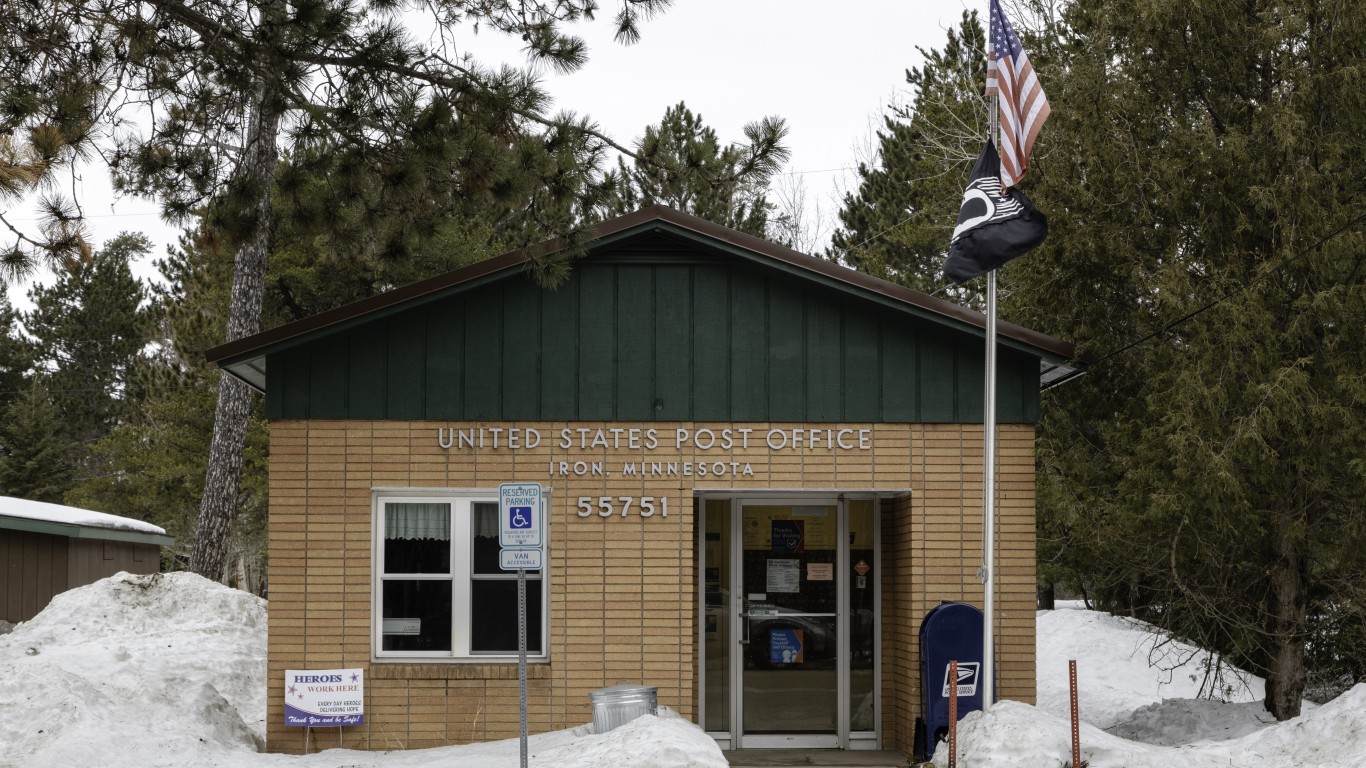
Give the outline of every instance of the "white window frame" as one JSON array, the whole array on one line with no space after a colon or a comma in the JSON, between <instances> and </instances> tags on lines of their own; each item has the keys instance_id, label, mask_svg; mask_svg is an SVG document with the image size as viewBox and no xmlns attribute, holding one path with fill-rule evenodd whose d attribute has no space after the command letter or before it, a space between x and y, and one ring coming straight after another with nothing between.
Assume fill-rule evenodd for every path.
<instances>
[{"instance_id":1,"label":"white window frame","mask_svg":"<svg viewBox=\"0 0 1366 768\"><path fill-rule=\"evenodd\" d=\"M499 504L499 489L443 489L377 488L372 491L372 662L419 661L426 663L494 663L517 662L516 649L506 653L474 652L470 650L470 617L472 601L473 561L472 510L475 503ZM383 649L383 583L388 580L414 580L449 581L452 585L452 647L450 651L396 651ZM385 522L384 510L387 503L428 503L449 505L451 512L451 566L449 574L386 574L384 558ZM543 540L543 565L539 575L527 574L528 582L542 581L540 605L528 601L528 613L539 610L541 617L541 652L528 652L528 661L548 662L549 642L549 578L548 535ZM516 579L515 571L497 578ZM535 645L528 637L528 646Z\"/></svg>"}]
</instances>

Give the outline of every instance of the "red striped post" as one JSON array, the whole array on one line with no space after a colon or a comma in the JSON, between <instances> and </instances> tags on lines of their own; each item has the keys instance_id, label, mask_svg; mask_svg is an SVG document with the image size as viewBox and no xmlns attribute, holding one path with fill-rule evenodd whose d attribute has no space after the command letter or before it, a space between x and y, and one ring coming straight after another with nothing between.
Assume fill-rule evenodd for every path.
<instances>
[{"instance_id":1,"label":"red striped post","mask_svg":"<svg viewBox=\"0 0 1366 768\"><path fill-rule=\"evenodd\" d=\"M1071 730L1072 740L1072 768L1078 768L1082 765L1080 752L1079 727L1078 691L1077 678L1077 664L1075 660L1069 660L1070 696Z\"/></svg>"}]
</instances>

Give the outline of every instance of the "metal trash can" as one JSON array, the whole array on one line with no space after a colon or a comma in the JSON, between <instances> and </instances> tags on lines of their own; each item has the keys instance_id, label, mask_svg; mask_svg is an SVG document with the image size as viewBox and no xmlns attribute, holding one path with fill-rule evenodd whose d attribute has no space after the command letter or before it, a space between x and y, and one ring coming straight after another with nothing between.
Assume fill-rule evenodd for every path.
<instances>
[{"instance_id":1,"label":"metal trash can","mask_svg":"<svg viewBox=\"0 0 1366 768\"><path fill-rule=\"evenodd\" d=\"M589 696L592 708L593 720L593 733L599 734L605 733L646 714L657 715L657 687L640 685L617 685L590 692Z\"/></svg>"}]
</instances>

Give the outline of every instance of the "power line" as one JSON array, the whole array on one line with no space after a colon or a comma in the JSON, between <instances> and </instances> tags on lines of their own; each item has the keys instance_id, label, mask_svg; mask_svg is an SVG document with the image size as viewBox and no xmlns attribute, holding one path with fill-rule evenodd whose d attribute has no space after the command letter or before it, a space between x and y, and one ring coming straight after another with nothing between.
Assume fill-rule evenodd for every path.
<instances>
[{"instance_id":1,"label":"power line","mask_svg":"<svg viewBox=\"0 0 1366 768\"><path fill-rule=\"evenodd\" d=\"M1115 357L1168 332L1175 327L1192 319L1220 304L1246 291L1280 269L1316 250L1353 227L1366 221L1366 213L1362 213L1298 252L1285 258L1281 263L1267 270L1246 283L1234 289L1173 321L1162 328L1103 355L1087 366L1093 368L1109 359Z\"/></svg>"}]
</instances>

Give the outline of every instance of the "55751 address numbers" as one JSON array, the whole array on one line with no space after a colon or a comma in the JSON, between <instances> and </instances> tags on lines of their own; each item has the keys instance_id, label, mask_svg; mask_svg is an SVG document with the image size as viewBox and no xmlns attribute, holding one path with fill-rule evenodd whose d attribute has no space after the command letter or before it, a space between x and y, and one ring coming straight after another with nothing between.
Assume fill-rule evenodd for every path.
<instances>
[{"instance_id":1,"label":"55751 address numbers","mask_svg":"<svg viewBox=\"0 0 1366 768\"><path fill-rule=\"evenodd\" d=\"M599 516L605 518L615 516L627 517L633 514L643 517L651 517L657 514L661 517L667 517L669 512L668 497L642 496L602 496L598 497L580 496L577 500L577 514L581 517Z\"/></svg>"}]
</instances>

